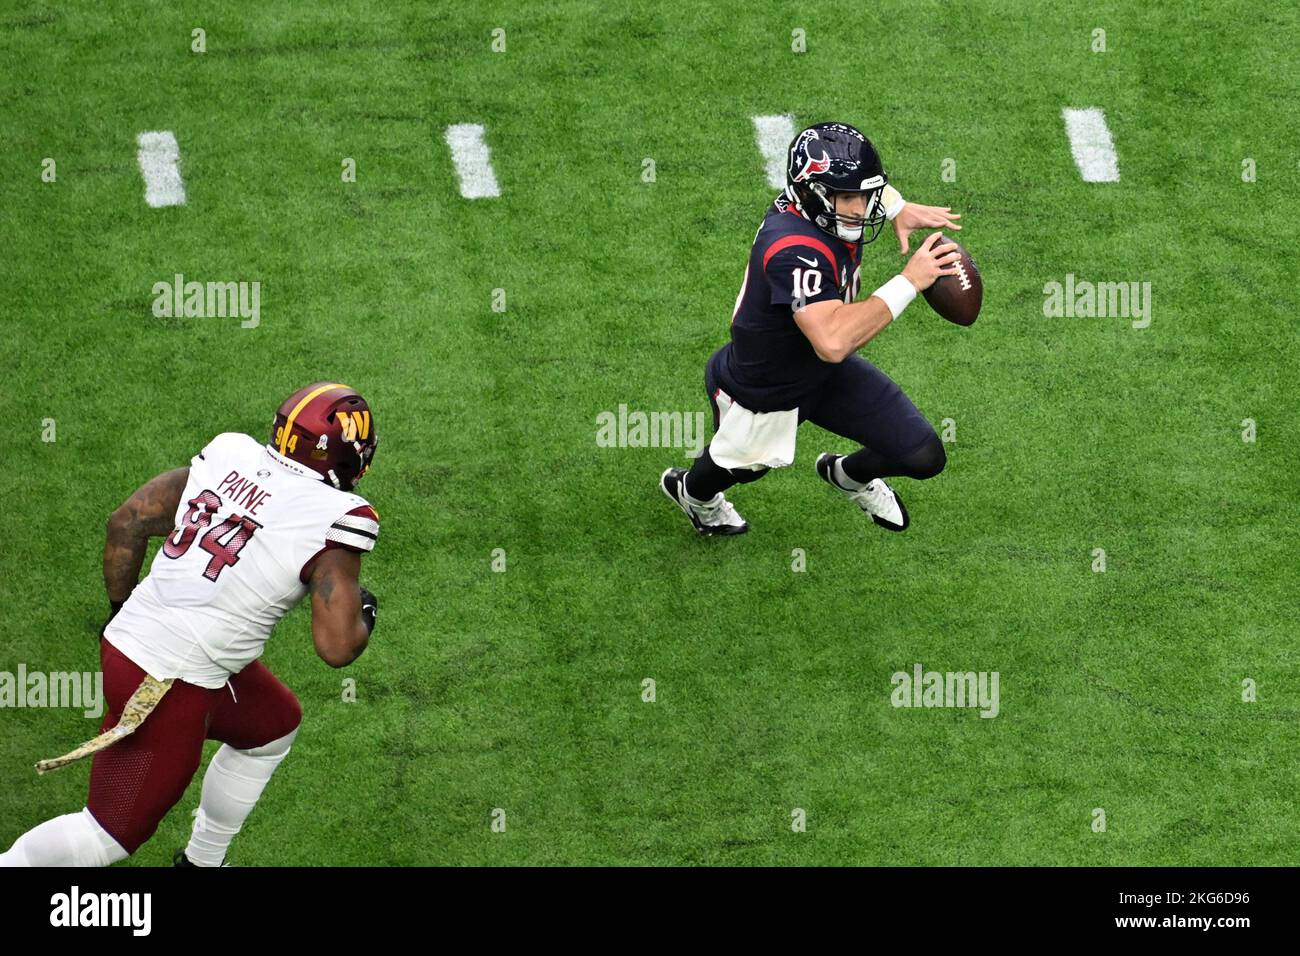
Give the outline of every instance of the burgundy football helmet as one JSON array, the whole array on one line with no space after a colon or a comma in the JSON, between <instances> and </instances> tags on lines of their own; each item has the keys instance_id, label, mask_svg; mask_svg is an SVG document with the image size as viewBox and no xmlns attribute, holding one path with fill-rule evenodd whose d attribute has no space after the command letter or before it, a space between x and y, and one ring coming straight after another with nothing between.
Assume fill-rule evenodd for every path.
<instances>
[{"instance_id":1,"label":"burgundy football helmet","mask_svg":"<svg viewBox=\"0 0 1300 956\"><path fill-rule=\"evenodd\" d=\"M377 435L370 407L363 397L348 385L320 382L300 389L287 398L278 409L274 422L270 447L283 456L319 474L337 489L350 491L368 470L377 446Z\"/></svg>"}]
</instances>

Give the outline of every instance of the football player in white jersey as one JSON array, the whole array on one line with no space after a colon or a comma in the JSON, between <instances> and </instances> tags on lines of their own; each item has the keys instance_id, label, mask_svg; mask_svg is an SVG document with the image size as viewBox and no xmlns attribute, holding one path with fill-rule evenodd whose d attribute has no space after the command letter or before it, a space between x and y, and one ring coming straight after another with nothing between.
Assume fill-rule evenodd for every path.
<instances>
[{"instance_id":1,"label":"football player in white jersey","mask_svg":"<svg viewBox=\"0 0 1300 956\"><path fill-rule=\"evenodd\" d=\"M294 738L302 715L297 697L258 660L276 622L310 592L312 636L317 654L332 667L346 667L364 651L375 623L378 602L358 584L361 555L374 549L379 529L378 514L352 490L368 469L377 445L373 413L359 393L342 384L318 383L297 391L278 408L269 445L235 432L218 435L185 467L162 473L139 488L109 519L103 570L112 613L100 643L107 709L102 730L113 728L136 690L152 688L156 703L133 733L94 753L86 808L42 823L23 835L0 858L0 866L103 866L123 859L148 840L198 770L205 738L223 742L204 774L201 800L189 845L174 856L177 866L218 866ZM149 538L166 536L144 581L138 581Z\"/></svg>"}]
</instances>

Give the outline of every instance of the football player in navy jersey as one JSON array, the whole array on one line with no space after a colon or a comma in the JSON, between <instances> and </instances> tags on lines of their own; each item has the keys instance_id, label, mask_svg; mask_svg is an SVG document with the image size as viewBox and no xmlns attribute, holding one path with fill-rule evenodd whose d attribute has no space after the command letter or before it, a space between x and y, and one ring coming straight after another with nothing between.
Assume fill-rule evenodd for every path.
<instances>
[{"instance_id":1,"label":"football player in navy jersey","mask_svg":"<svg viewBox=\"0 0 1300 956\"><path fill-rule=\"evenodd\" d=\"M906 203L888 181L875 148L859 130L844 123L821 123L799 132L789 148L786 188L770 207L756 235L732 319L730 340L709 358L704 377L714 415L715 434L689 471L672 467L661 475L661 487L703 535L735 535L749 528L723 494L734 485L758 480L772 468L793 464L797 426L807 420L862 446L848 456L824 453L815 461L818 475L858 505L878 526L902 532L909 524L908 511L884 478L898 476L925 479L939 474L947 463L944 448L933 428L893 380L855 352L890 324L916 296L941 276L956 274L957 247L931 233L899 274L858 302L861 249L891 220L904 254L911 231L928 227L961 229L949 208Z\"/></svg>"}]
</instances>

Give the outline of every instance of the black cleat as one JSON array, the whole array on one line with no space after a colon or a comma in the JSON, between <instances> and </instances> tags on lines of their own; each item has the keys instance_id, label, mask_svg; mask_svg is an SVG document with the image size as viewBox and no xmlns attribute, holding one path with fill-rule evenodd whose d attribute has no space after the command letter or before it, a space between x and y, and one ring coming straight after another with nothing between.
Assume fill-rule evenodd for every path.
<instances>
[{"instance_id":1,"label":"black cleat","mask_svg":"<svg viewBox=\"0 0 1300 956\"><path fill-rule=\"evenodd\" d=\"M668 468L661 476L661 489L687 516L696 530L703 535L737 535L747 532L748 526L720 491L710 502L703 505L692 504L685 496L684 486L685 468Z\"/></svg>"},{"instance_id":2,"label":"black cleat","mask_svg":"<svg viewBox=\"0 0 1300 956\"><path fill-rule=\"evenodd\" d=\"M173 857L173 867L186 868L200 868L190 861L185 853L185 848L176 850ZM226 867L231 866L223 859L221 866Z\"/></svg>"},{"instance_id":3,"label":"black cleat","mask_svg":"<svg viewBox=\"0 0 1300 956\"><path fill-rule=\"evenodd\" d=\"M908 513L900 498L881 478L874 479L863 488L855 491L844 487L834 479L834 464L845 456L822 452L816 460L816 471L823 480L846 495L872 518L873 522L890 531L899 532L905 530L910 524Z\"/></svg>"}]
</instances>

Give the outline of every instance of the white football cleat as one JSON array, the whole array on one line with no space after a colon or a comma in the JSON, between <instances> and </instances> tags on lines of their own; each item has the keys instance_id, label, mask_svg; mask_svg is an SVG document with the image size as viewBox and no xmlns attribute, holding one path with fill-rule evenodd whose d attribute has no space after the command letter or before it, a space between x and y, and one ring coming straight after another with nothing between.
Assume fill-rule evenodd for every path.
<instances>
[{"instance_id":1,"label":"white football cleat","mask_svg":"<svg viewBox=\"0 0 1300 956\"><path fill-rule=\"evenodd\" d=\"M895 492L881 479L874 479L860 490L851 490L844 487L835 480L835 464L845 456L823 453L816 459L816 470L819 476L833 487L844 493L872 518L873 522L888 530L897 532L905 530L910 522L907 510Z\"/></svg>"},{"instance_id":2,"label":"white football cleat","mask_svg":"<svg viewBox=\"0 0 1300 956\"><path fill-rule=\"evenodd\" d=\"M686 498L684 487L685 469L669 468L661 474L661 488L668 497L678 505L691 521L698 533L705 535L737 535L747 532L748 526L721 492L708 502L701 505L694 503Z\"/></svg>"}]
</instances>

